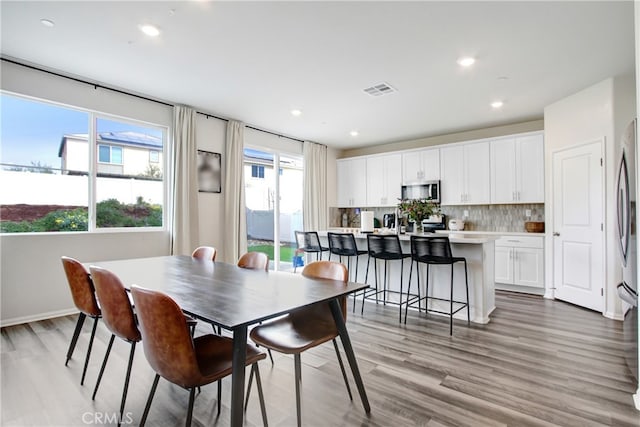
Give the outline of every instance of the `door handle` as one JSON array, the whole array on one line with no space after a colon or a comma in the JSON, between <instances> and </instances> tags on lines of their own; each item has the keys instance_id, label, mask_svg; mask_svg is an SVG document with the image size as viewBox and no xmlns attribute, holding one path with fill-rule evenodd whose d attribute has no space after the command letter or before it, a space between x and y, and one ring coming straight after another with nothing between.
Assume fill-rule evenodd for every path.
<instances>
[{"instance_id":1,"label":"door handle","mask_svg":"<svg viewBox=\"0 0 640 427\"><path fill-rule=\"evenodd\" d=\"M553 232L553 236L557 237L561 235L560 234L559 232Z\"/></svg>"}]
</instances>

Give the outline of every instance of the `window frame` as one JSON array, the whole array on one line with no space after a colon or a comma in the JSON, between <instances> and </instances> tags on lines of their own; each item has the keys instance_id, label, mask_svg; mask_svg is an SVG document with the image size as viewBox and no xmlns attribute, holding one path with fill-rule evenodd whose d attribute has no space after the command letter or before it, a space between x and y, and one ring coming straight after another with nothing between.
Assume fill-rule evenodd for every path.
<instances>
[{"instance_id":1,"label":"window frame","mask_svg":"<svg viewBox=\"0 0 640 427\"><path fill-rule=\"evenodd\" d=\"M124 164L124 150L122 146L115 145L103 143L97 143L98 147L97 149L98 155L98 163L103 164L123 166ZM107 147L109 150L109 161L107 162L100 160L100 147ZM113 161L113 154L114 148L120 150L120 154L121 160L119 163Z\"/></svg>"},{"instance_id":2,"label":"window frame","mask_svg":"<svg viewBox=\"0 0 640 427\"><path fill-rule=\"evenodd\" d=\"M160 162L160 151L158 150L149 149L149 163L159 164ZM155 160L152 158L154 157L153 154L155 154Z\"/></svg>"},{"instance_id":3,"label":"window frame","mask_svg":"<svg viewBox=\"0 0 640 427\"><path fill-rule=\"evenodd\" d=\"M256 164L252 164L252 170L251 177L254 179L265 179L265 167L264 165ZM256 171L255 175L254 176L254 171Z\"/></svg>"},{"instance_id":4,"label":"window frame","mask_svg":"<svg viewBox=\"0 0 640 427\"><path fill-rule=\"evenodd\" d=\"M90 234L147 232L167 232L169 228L169 208L171 197L169 190L168 158L167 153L171 128L168 126L141 120L116 115L55 101L0 89L0 95L5 95L23 99L28 101L42 103L57 107L79 111L87 114L89 123L87 129L88 135L87 139L88 147L88 196L87 200L88 220L88 231L57 231L14 233L0 233L0 236L43 235L67 235ZM162 227L106 227L98 228L96 222L96 190L98 170L98 164L115 164L98 162L98 145L111 145L107 144L98 144L97 131L97 119L104 119L142 127L151 127L162 131L162 150L153 150L162 153L162 162L156 162L162 164L163 176L162 181L163 185L162 218ZM122 163L115 165L124 165L124 150L121 146L122 150Z\"/></svg>"}]
</instances>

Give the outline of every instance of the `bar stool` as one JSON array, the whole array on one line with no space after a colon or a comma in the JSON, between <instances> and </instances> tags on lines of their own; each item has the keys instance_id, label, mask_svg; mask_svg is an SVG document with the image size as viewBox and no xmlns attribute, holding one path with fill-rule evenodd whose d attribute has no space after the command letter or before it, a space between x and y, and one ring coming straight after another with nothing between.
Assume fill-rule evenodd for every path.
<instances>
[{"instance_id":1,"label":"bar stool","mask_svg":"<svg viewBox=\"0 0 640 427\"><path fill-rule=\"evenodd\" d=\"M448 315L450 318L450 335L452 335L453 323L453 315L466 307L468 324L470 324L469 293L467 265L465 257L453 257L448 236L411 236L411 237L411 254L412 260L409 285L407 292L407 309L412 306L418 303L419 312L421 309L421 301L425 300L425 309L426 313L431 312ZM450 298L446 299L429 296L429 265L451 265ZM464 262L465 276L466 302L453 300L453 291L454 265L459 262ZM417 267L418 287L418 297L410 300L411 276L413 269L414 261ZM420 271L419 267L420 263L426 264L426 273L427 275L425 296L421 298L419 295L420 285ZM431 309L428 306L428 300L435 300L449 302L450 308L448 312ZM461 304L455 311L453 304ZM407 310L405 312L405 325L407 317Z\"/></svg>"},{"instance_id":2,"label":"bar stool","mask_svg":"<svg viewBox=\"0 0 640 427\"><path fill-rule=\"evenodd\" d=\"M359 256L367 254L368 250L358 250L355 237L353 233L336 233L330 232L327 234L329 245L329 262L331 259L331 255L338 255L340 263L342 263L342 256L347 257L347 268L350 275L351 273L350 261L352 257L356 257L355 277L353 281L357 283L358 277ZM353 312L355 312L356 300L356 294L354 291L353 296Z\"/></svg>"},{"instance_id":3,"label":"bar stool","mask_svg":"<svg viewBox=\"0 0 640 427\"><path fill-rule=\"evenodd\" d=\"M295 231L296 242L297 246L297 251L295 252L315 253L318 261L322 259L322 252L329 251L329 248L322 246L320 242L319 237L317 232L311 232ZM294 274L297 269L297 264L294 263Z\"/></svg>"},{"instance_id":4,"label":"bar stool","mask_svg":"<svg viewBox=\"0 0 640 427\"><path fill-rule=\"evenodd\" d=\"M410 258L412 254L403 253L398 235L392 234L388 235L368 234L367 239L368 246L367 279L368 280L369 263L372 257L374 260L375 290L364 290L362 309L363 314L365 299L372 299L374 295L377 303L379 302L378 296L381 292L383 295L383 304L387 304L387 293L397 292L387 290L388 277L387 272L388 261L401 260L400 279L400 284L399 321L402 322L402 305L407 303L402 302L403 279L404 261L405 258ZM381 291L378 286L378 275L377 268L378 260L384 260L384 273L383 288Z\"/></svg>"}]
</instances>

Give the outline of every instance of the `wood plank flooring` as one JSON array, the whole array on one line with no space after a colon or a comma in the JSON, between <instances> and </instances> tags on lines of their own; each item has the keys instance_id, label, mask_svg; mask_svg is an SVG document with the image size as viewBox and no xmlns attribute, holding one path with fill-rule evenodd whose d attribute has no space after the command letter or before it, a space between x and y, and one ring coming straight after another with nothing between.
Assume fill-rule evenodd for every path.
<instances>
[{"instance_id":1,"label":"wood plank flooring","mask_svg":"<svg viewBox=\"0 0 640 427\"><path fill-rule=\"evenodd\" d=\"M633 408L631 395L635 390L623 357L621 323L604 318L599 314L564 303L520 294L497 292L497 306L490 324L467 327L465 322L455 322L453 338L448 335L448 318L411 312L406 326L397 322L397 307L367 303L364 317L350 312L347 322L372 408L370 417L364 413L352 380L354 402L349 401L331 343L303 354L303 423L307 426L541 426L548 425L575 426L640 426L640 413ZM1 329L1 425L6 426L73 426L114 424L110 417L118 411L129 346L117 338L96 401L90 398L110 334L103 325L99 325L85 386L79 384L84 356L90 333L90 322L86 323L69 367L64 366L65 353L76 321L75 315ZM292 357L274 354L275 366L267 360L259 363L266 394L268 419L271 426L295 426L295 401ZM147 426L184 425L189 392L161 380L151 410ZM132 425L138 424L153 377L140 345L136 354L126 409ZM229 425L230 380L226 379L223 386L223 407L219 417L215 409L217 392L215 385L204 387L195 404L193 425ZM245 424L250 426L262 424L255 388L250 401ZM211 332L208 325L199 323L198 334Z\"/></svg>"}]
</instances>

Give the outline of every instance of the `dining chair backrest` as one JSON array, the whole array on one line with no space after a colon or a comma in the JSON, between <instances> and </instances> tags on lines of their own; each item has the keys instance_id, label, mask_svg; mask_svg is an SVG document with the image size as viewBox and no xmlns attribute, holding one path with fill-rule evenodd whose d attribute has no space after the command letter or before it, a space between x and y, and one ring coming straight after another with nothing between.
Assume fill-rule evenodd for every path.
<instances>
[{"instance_id":1,"label":"dining chair backrest","mask_svg":"<svg viewBox=\"0 0 640 427\"><path fill-rule=\"evenodd\" d=\"M452 253L448 236L415 236L415 235L411 237L411 245L412 259L424 262L448 262L452 257Z\"/></svg>"},{"instance_id":2,"label":"dining chair backrest","mask_svg":"<svg viewBox=\"0 0 640 427\"><path fill-rule=\"evenodd\" d=\"M344 282L345 287L348 281L348 270L345 265L337 262L327 261L317 261L309 264L305 267L302 273L304 277L315 279L323 279ZM310 315L325 319L332 325L334 325L334 321L328 304L315 304L290 314L294 317L300 317L302 321L309 318ZM341 308L344 319L346 320L347 312L346 297L344 296L339 298Z\"/></svg>"},{"instance_id":3,"label":"dining chair backrest","mask_svg":"<svg viewBox=\"0 0 640 427\"><path fill-rule=\"evenodd\" d=\"M394 234L389 234L385 235L379 234L367 234L368 251L369 255L374 258L385 259L397 259L402 256L403 253L398 235Z\"/></svg>"},{"instance_id":4,"label":"dining chair backrest","mask_svg":"<svg viewBox=\"0 0 640 427\"><path fill-rule=\"evenodd\" d=\"M200 246L193 251L192 256L193 258L205 260L216 261L217 251L214 247L206 246Z\"/></svg>"},{"instance_id":5,"label":"dining chair backrest","mask_svg":"<svg viewBox=\"0 0 640 427\"><path fill-rule=\"evenodd\" d=\"M242 255L238 261L237 266L241 268L257 270L262 270L269 271L269 260L268 256L264 253L260 252L248 252Z\"/></svg>"},{"instance_id":6,"label":"dining chair backrest","mask_svg":"<svg viewBox=\"0 0 640 427\"><path fill-rule=\"evenodd\" d=\"M141 340L141 335L137 325L133 310L125 287L117 276L111 272L102 268L91 266L90 270L95 288L96 294L101 306L103 320L108 329L114 334L126 341L133 342L137 342Z\"/></svg>"},{"instance_id":7,"label":"dining chair backrest","mask_svg":"<svg viewBox=\"0 0 640 427\"><path fill-rule=\"evenodd\" d=\"M354 234L352 233L336 233L330 232L327 234L328 238L330 252L335 255L344 256L358 256L358 250Z\"/></svg>"},{"instance_id":8,"label":"dining chair backrest","mask_svg":"<svg viewBox=\"0 0 640 427\"><path fill-rule=\"evenodd\" d=\"M301 250L316 252L321 252L322 248L319 237L317 232L313 232L295 231L295 233L297 248Z\"/></svg>"},{"instance_id":9,"label":"dining chair backrest","mask_svg":"<svg viewBox=\"0 0 640 427\"><path fill-rule=\"evenodd\" d=\"M173 299L163 293L139 287L134 285L131 289L142 335L143 348L147 361L157 374L171 382L189 388L201 377L195 353L194 346L183 312Z\"/></svg>"},{"instance_id":10,"label":"dining chair backrest","mask_svg":"<svg viewBox=\"0 0 640 427\"><path fill-rule=\"evenodd\" d=\"M93 283L89 274L80 262L75 259L64 256L61 258L63 266L71 292L74 303L77 309L88 316L95 317L100 315L101 311L97 301Z\"/></svg>"}]
</instances>

